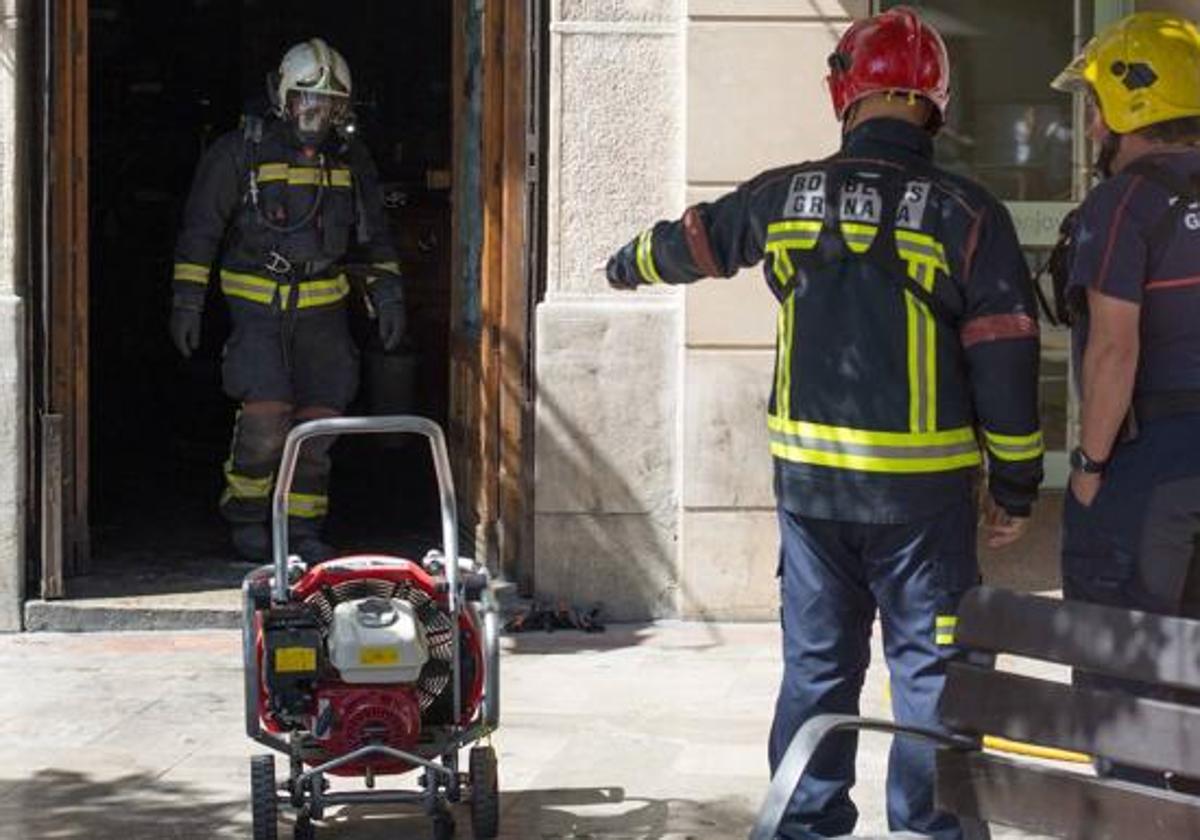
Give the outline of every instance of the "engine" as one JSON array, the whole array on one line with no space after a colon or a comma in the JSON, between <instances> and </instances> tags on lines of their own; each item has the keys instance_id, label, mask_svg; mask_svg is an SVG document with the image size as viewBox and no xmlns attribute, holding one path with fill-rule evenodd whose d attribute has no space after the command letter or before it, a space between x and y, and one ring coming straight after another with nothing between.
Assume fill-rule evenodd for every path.
<instances>
[{"instance_id":1,"label":"engine","mask_svg":"<svg viewBox=\"0 0 1200 840\"><path fill-rule=\"evenodd\" d=\"M416 753L438 727L469 720L478 708L482 691L482 651L480 633L470 610L462 611L459 622L462 708L453 710L452 669L455 630L436 579L417 563L382 557L356 557L333 561L312 568L293 587L293 602L285 606L273 606L263 612L260 648L264 689L259 713L269 730L305 732L303 755L307 763L316 764L374 743ZM410 766L387 759L375 758L332 771L344 775L404 772Z\"/></svg>"}]
</instances>

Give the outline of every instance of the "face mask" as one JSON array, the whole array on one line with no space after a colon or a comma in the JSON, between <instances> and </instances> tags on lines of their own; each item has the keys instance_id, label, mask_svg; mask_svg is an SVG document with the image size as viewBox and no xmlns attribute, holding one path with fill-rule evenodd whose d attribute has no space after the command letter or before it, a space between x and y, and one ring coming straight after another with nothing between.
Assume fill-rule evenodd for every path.
<instances>
[{"instance_id":1,"label":"face mask","mask_svg":"<svg viewBox=\"0 0 1200 840\"><path fill-rule=\"evenodd\" d=\"M286 113L300 140L307 145L319 145L328 135L330 131L344 115L345 109L344 99L326 94L295 91L290 91L288 95Z\"/></svg>"}]
</instances>

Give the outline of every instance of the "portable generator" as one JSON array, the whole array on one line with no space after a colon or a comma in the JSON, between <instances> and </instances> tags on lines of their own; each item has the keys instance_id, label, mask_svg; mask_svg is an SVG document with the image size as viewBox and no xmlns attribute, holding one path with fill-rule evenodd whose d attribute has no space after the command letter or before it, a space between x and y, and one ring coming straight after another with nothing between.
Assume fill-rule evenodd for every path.
<instances>
[{"instance_id":1,"label":"portable generator","mask_svg":"<svg viewBox=\"0 0 1200 840\"><path fill-rule=\"evenodd\" d=\"M277 840L280 807L295 808L294 840L311 840L328 807L343 805L417 805L432 819L434 840L450 840L456 829L448 804L468 801L475 838L496 838L500 826L496 753L486 742L499 721L499 614L487 569L458 556L456 502L444 435L436 423L416 416L317 419L295 427L286 440L272 502L272 564L251 571L243 582L243 646L246 731L252 739L288 757L287 779L277 783L274 754L251 757L253 840ZM309 568L287 553L287 499L301 446L310 438L329 435L418 433L429 441L438 482L442 530L442 552L430 552L420 561L385 555L359 555L336 558ZM417 772L417 786L411 789L383 789L377 777ZM364 783L355 790L334 790L331 777L357 777ZM460 771L460 751L469 750L466 771Z\"/></svg>"}]
</instances>

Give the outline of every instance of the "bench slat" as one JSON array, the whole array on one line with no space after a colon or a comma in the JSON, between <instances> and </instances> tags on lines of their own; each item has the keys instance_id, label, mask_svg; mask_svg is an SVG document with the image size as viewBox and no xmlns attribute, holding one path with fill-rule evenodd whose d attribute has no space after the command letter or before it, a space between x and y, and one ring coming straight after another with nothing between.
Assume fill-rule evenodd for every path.
<instances>
[{"instance_id":1,"label":"bench slat","mask_svg":"<svg viewBox=\"0 0 1200 840\"><path fill-rule=\"evenodd\" d=\"M1141 698L1115 692L1073 686L956 662L949 665L940 710L941 719L951 730L1002 736L1014 740L1104 756L1128 764L1200 777L1200 708Z\"/></svg>"},{"instance_id":2,"label":"bench slat","mask_svg":"<svg viewBox=\"0 0 1200 840\"><path fill-rule=\"evenodd\" d=\"M938 807L956 814L1013 826L1029 832L1079 840L1128 840L1132 838L1152 838L1156 840L1192 840L1200 835L1200 798L1013 761L984 753L938 750L936 791Z\"/></svg>"},{"instance_id":3,"label":"bench slat","mask_svg":"<svg viewBox=\"0 0 1200 840\"><path fill-rule=\"evenodd\" d=\"M1019 593L983 586L969 591L960 605L956 639L961 646L998 653L1007 653L1076 667L1087 671L1173 687L1200 691L1200 621L1162 616Z\"/></svg>"}]
</instances>

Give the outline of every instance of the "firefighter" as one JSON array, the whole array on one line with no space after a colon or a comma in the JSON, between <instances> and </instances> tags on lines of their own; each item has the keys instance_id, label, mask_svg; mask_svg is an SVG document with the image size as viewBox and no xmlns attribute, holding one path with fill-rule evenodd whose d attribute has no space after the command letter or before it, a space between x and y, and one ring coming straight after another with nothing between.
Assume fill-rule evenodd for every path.
<instances>
[{"instance_id":1,"label":"firefighter","mask_svg":"<svg viewBox=\"0 0 1200 840\"><path fill-rule=\"evenodd\" d=\"M1088 195L1075 218L1066 265L1066 301L1073 318L1073 343L1081 400L1080 444L1072 451L1070 489L1065 502L1062 565L1065 597L1164 614L1200 617L1200 563L1196 562L1200 526L1200 286L1200 42L1196 24L1171 14L1146 12L1127 17L1098 34L1053 84L1059 90L1083 92L1089 103L1089 132L1099 149L1097 169L1103 180Z\"/></svg>"},{"instance_id":2,"label":"firefighter","mask_svg":"<svg viewBox=\"0 0 1200 840\"><path fill-rule=\"evenodd\" d=\"M880 612L897 720L933 727L946 664L955 653L956 608L963 593L977 583L975 481L985 456L989 470L985 521L991 546L1004 546L1022 535L1041 478L1043 446L1037 408L1039 342L1032 282L1007 210L981 187L934 167L932 142L948 105L949 61L941 36L911 9L900 7L851 25L829 58L828 86L843 133L841 150L828 158L767 171L717 200L688 208L679 221L658 221L617 252L606 266L609 283L620 290L730 276L761 261L768 285L779 302L775 372L767 417L778 505L784 672L768 749L773 773L799 726L818 713L857 713L876 609ZM854 780L856 741L849 733L829 740L794 793L780 830L783 838L838 836L852 832L858 814L848 794ZM891 828L946 838L963 836L959 821L933 807L933 750L907 738L892 746L888 778L888 809Z\"/></svg>"},{"instance_id":3,"label":"firefighter","mask_svg":"<svg viewBox=\"0 0 1200 840\"><path fill-rule=\"evenodd\" d=\"M274 109L271 119L247 118L242 129L225 134L202 156L186 206L175 255L170 333L177 348L187 358L198 347L209 276L215 273L231 313L232 331L224 349L223 384L227 395L239 402L220 504L238 554L257 561L269 556L269 501L284 440L291 426L305 420L340 415L357 391L360 355L348 328L346 299L350 289L342 264L353 246L372 267L366 284L384 347L394 348L405 330L405 308L397 258L389 236L376 169L363 145L353 138L351 122L351 75L345 59L318 37L290 48L269 80ZM327 438L308 442L301 453L288 506L291 546L307 561L323 560L331 551L321 540L321 528L328 509L329 442Z\"/></svg>"}]
</instances>

